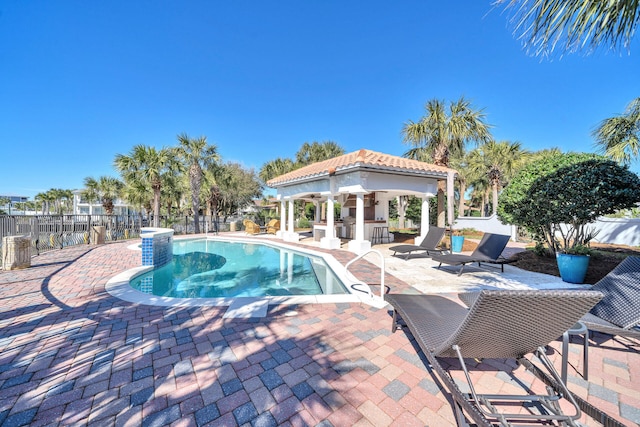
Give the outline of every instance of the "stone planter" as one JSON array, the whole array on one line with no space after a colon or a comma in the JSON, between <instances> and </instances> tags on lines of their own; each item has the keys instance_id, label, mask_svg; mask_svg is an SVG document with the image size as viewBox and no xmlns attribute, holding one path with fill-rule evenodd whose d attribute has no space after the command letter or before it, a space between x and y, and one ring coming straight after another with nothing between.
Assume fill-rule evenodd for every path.
<instances>
[{"instance_id":1,"label":"stone planter","mask_svg":"<svg viewBox=\"0 0 640 427\"><path fill-rule=\"evenodd\" d=\"M29 237L25 236L8 236L3 238L2 251L2 262L0 262L0 267L5 270L11 270L22 269L30 267L31 255L31 241Z\"/></svg>"}]
</instances>

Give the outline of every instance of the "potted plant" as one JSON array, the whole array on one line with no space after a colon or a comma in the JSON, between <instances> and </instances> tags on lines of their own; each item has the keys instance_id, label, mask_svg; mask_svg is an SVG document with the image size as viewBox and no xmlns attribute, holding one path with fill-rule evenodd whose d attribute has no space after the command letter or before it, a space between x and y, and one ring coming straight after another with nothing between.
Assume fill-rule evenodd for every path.
<instances>
[{"instance_id":1,"label":"potted plant","mask_svg":"<svg viewBox=\"0 0 640 427\"><path fill-rule=\"evenodd\" d=\"M464 245L464 236L460 230L456 230L452 229L451 232L451 251L454 252L462 252L463 247Z\"/></svg>"},{"instance_id":2,"label":"potted plant","mask_svg":"<svg viewBox=\"0 0 640 427\"><path fill-rule=\"evenodd\" d=\"M590 250L589 244L596 234L591 224L600 216L613 213L620 209L632 207L640 200L640 178L625 167L598 155L582 153L570 153L560 154L556 152L545 155L530 163L520 170L501 194L498 205L498 216L503 222L523 226L531 233L536 243L536 248L556 256L563 280L574 283L582 283L585 275L564 275L566 259L581 260L578 264L588 264Z\"/></svg>"},{"instance_id":3,"label":"potted plant","mask_svg":"<svg viewBox=\"0 0 640 427\"><path fill-rule=\"evenodd\" d=\"M579 284L584 282L590 259L591 249L587 246L586 246L580 244L567 248L562 252L556 252L556 259L561 278L566 282Z\"/></svg>"}]
</instances>

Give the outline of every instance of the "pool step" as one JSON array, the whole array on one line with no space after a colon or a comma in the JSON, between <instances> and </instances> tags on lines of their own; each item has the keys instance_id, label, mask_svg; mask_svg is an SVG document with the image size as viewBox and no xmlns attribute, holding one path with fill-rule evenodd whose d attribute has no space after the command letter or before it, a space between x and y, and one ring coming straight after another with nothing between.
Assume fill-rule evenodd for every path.
<instances>
[{"instance_id":1,"label":"pool step","mask_svg":"<svg viewBox=\"0 0 640 427\"><path fill-rule=\"evenodd\" d=\"M267 316L268 300L264 298L235 298L229 306L222 318L250 318L265 317Z\"/></svg>"}]
</instances>

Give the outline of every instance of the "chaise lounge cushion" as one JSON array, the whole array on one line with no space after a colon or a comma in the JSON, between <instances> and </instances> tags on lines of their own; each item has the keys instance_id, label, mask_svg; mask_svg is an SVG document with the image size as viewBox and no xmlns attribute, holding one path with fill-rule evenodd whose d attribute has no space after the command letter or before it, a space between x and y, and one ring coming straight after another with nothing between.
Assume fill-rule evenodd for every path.
<instances>
[{"instance_id":1,"label":"chaise lounge cushion","mask_svg":"<svg viewBox=\"0 0 640 427\"><path fill-rule=\"evenodd\" d=\"M628 257L606 276L593 286L594 290L600 291L604 294L603 298L589 313L605 321L622 328L627 329L640 324L640 257Z\"/></svg>"},{"instance_id":2,"label":"chaise lounge cushion","mask_svg":"<svg viewBox=\"0 0 640 427\"><path fill-rule=\"evenodd\" d=\"M465 264L477 262L478 263L488 263L501 264L504 268L504 264L510 262L500 256L510 240L510 236L490 233L485 233L477 247L471 255L457 254L449 254L435 255L431 258L441 264L457 265L461 265L458 275L462 273Z\"/></svg>"},{"instance_id":3,"label":"chaise lounge cushion","mask_svg":"<svg viewBox=\"0 0 640 427\"><path fill-rule=\"evenodd\" d=\"M427 234L419 245L412 245L406 244L393 246L388 249L394 251L394 256L397 253L401 253L406 254L405 259L408 259L412 252L419 251L425 251L429 256L431 251L432 252L442 253L444 251L437 248L445 233L445 228L430 226Z\"/></svg>"}]
</instances>

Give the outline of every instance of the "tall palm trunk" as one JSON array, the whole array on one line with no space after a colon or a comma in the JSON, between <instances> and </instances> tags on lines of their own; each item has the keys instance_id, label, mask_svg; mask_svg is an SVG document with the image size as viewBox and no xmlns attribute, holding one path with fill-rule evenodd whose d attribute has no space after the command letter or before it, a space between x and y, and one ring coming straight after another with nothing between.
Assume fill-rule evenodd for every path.
<instances>
[{"instance_id":1,"label":"tall palm trunk","mask_svg":"<svg viewBox=\"0 0 640 427\"><path fill-rule=\"evenodd\" d=\"M194 219L194 230L195 234L200 234L199 213L199 199L202 177L202 171L198 163L193 163L189 170L192 201L192 208Z\"/></svg>"},{"instance_id":2,"label":"tall palm trunk","mask_svg":"<svg viewBox=\"0 0 640 427\"><path fill-rule=\"evenodd\" d=\"M152 186L154 192L153 213L154 211L153 226L159 229L160 225L160 205L161 189L161 185L159 182L155 182Z\"/></svg>"},{"instance_id":3,"label":"tall palm trunk","mask_svg":"<svg viewBox=\"0 0 640 427\"><path fill-rule=\"evenodd\" d=\"M437 227L445 227L445 218L446 220L445 211L445 190L444 188L446 184L442 181L439 181L438 187L437 198Z\"/></svg>"},{"instance_id":4,"label":"tall palm trunk","mask_svg":"<svg viewBox=\"0 0 640 427\"><path fill-rule=\"evenodd\" d=\"M409 200L408 196L398 196L397 199L398 221L399 220L398 228L400 229L404 229L405 227L406 210L408 205L408 200Z\"/></svg>"},{"instance_id":5,"label":"tall palm trunk","mask_svg":"<svg viewBox=\"0 0 640 427\"><path fill-rule=\"evenodd\" d=\"M496 215L497 211L498 199L498 182L494 181L492 184L492 212L493 215Z\"/></svg>"},{"instance_id":6,"label":"tall palm trunk","mask_svg":"<svg viewBox=\"0 0 640 427\"><path fill-rule=\"evenodd\" d=\"M464 205L465 200L464 195L466 191L466 183L460 179L459 184L460 197L459 200L459 209L458 216L465 216L465 203Z\"/></svg>"},{"instance_id":7,"label":"tall palm trunk","mask_svg":"<svg viewBox=\"0 0 640 427\"><path fill-rule=\"evenodd\" d=\"M445 204L446 181L440 180L438 181L437 204L437 227L445 227L446 216L445 215ZM449 150L446 144L441 143L436 146L433 155L433 159L435 164L440 166L449 167Z\"/></svg>"}]
</instances>

